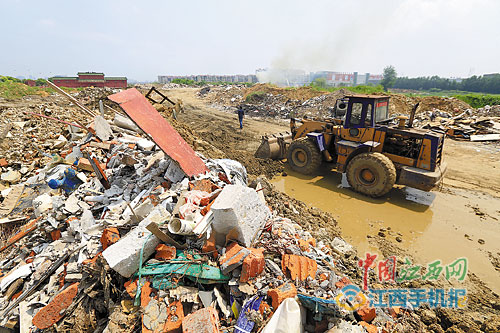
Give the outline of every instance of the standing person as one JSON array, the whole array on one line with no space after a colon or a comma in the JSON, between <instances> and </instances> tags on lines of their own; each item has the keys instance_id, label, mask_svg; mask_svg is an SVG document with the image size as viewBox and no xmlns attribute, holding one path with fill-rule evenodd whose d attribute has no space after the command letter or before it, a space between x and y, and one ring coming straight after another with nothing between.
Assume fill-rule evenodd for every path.
<instances>
[{"instance_id":1,"label":"standing person","mask_svg":"<svg viewBox=\"0 0 500 333\"><path fill-rule=\"evenodd\" d=\"M244 111L241 105L239 105L238 107L237 114L238 112L238 116L240 127L241 130L243 127L243 123Z\"/></svg>"}]
</instances>

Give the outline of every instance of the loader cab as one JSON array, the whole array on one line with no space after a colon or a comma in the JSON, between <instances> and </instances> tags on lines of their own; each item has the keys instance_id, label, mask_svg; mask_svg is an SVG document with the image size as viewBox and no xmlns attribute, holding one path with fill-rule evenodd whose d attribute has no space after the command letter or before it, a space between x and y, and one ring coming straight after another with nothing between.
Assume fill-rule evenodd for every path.
<instances>
[{"instance_id":1,"label":"loader cab","mask_svg":"<svg viewBox=\"0 0 500 333\"><path fill-rule=\"evenodd\" d=\"M385 121L389 118L389 111L388 107L389 97L385 96L361 95L354 95L350 96L346 96L342 101L347 102L347 109L345 113L344 128L349 129L370 128L374 127L377 123Z\"/></svg>"}]
</instances>

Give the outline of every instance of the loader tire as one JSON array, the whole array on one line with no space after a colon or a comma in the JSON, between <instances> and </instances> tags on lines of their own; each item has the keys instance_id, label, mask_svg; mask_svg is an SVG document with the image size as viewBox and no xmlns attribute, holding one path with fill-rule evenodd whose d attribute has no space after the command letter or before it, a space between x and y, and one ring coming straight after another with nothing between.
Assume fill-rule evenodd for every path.
<instances>
[{"instance_id":1,"label":"loader tire","mask_svg":"<svg viewBox=\"0 0 500 333\"><path fill-rule=\"evenodd\" d=\"M372 153L362 153L356 156L348 163L346 172L348 181L351 187L356 191L372 197L379 197L384 195L390 191L395 183L396 179L396 170L394 165L388 157L380 153Z\"/></svg>"},{"instance_id":2,"label":"loader tire","mask_svg":"<svg viewBox=\"0 0 500 333\"><path fill-rule=\"evenodd\" d=\"M310 175L315 174L317 170L321 164L322 160L320 151L312 140L306 137L295 140L291 143L288 149L287 158L289 164L292 169L300 173Z\"/></svg>"}]
</instances>

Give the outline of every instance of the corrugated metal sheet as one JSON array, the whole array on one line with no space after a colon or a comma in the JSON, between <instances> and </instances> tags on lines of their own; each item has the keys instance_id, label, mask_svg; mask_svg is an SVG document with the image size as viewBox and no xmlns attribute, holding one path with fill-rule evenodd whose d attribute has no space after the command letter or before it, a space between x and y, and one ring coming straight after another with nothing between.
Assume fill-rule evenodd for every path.
<instances>
[{"instance_id":1,"label":"corrugated metal sheet","mask_svg":"<svg viewBox=\"0 0 500 333\"><path fill-rule=\"evenodd\" d=\"M206 172L207 168L202 160L196 155L194 151L172 126L158 112L142 94L134 88L111 95L107 97L118 104L127 114L144 132L148 134L157 145L170 157L178 163L181 169L185 172L187 176L194 176Z\"/></svg>"}]
</instances>

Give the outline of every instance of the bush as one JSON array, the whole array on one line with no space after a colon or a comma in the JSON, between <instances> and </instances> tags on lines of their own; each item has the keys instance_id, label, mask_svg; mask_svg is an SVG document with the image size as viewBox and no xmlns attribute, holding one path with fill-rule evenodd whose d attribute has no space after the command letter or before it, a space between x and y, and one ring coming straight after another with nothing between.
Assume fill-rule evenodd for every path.
<instances>
[{"instance_id":1,"label":"bush","mask_svg":"<svg viewBox=\"0 0 500 333\"><path fill-rule=\"evenodd\" d=\"M500 95L474 94L467 94L465 95L455 95L454 97L463 101L464 101L470 105L475 108L479 108L483 107L487 105L500 105Z\"/></svg>"},{"instance_id":2,"label":"bush","mask_svg":"<svg viewBox=\"0 0 500 333\"><path fill-rule=\"evenodd\" d=\"M356 86L340 87L324 87L318 86L314 81L308 86L310 87L314 90L319 91L324 91L333 92L342 89L346 89L354 93L362 94L366 94L383 93L384 91L383 87L380 85L372 86L374 85L360 85Z\"/></svg>"},{"instance_id":3,"label":"bush","mask_svg":"<svg viewBox=\"0 0 500 333\"><path fill-rule=\"evenodd\" d=\"M250 103L254 102L258 102L262 100L266 94L266 92L262 91L257 91L249 93L245 99L246 102Z\"/></svg>"}]
</instances>

